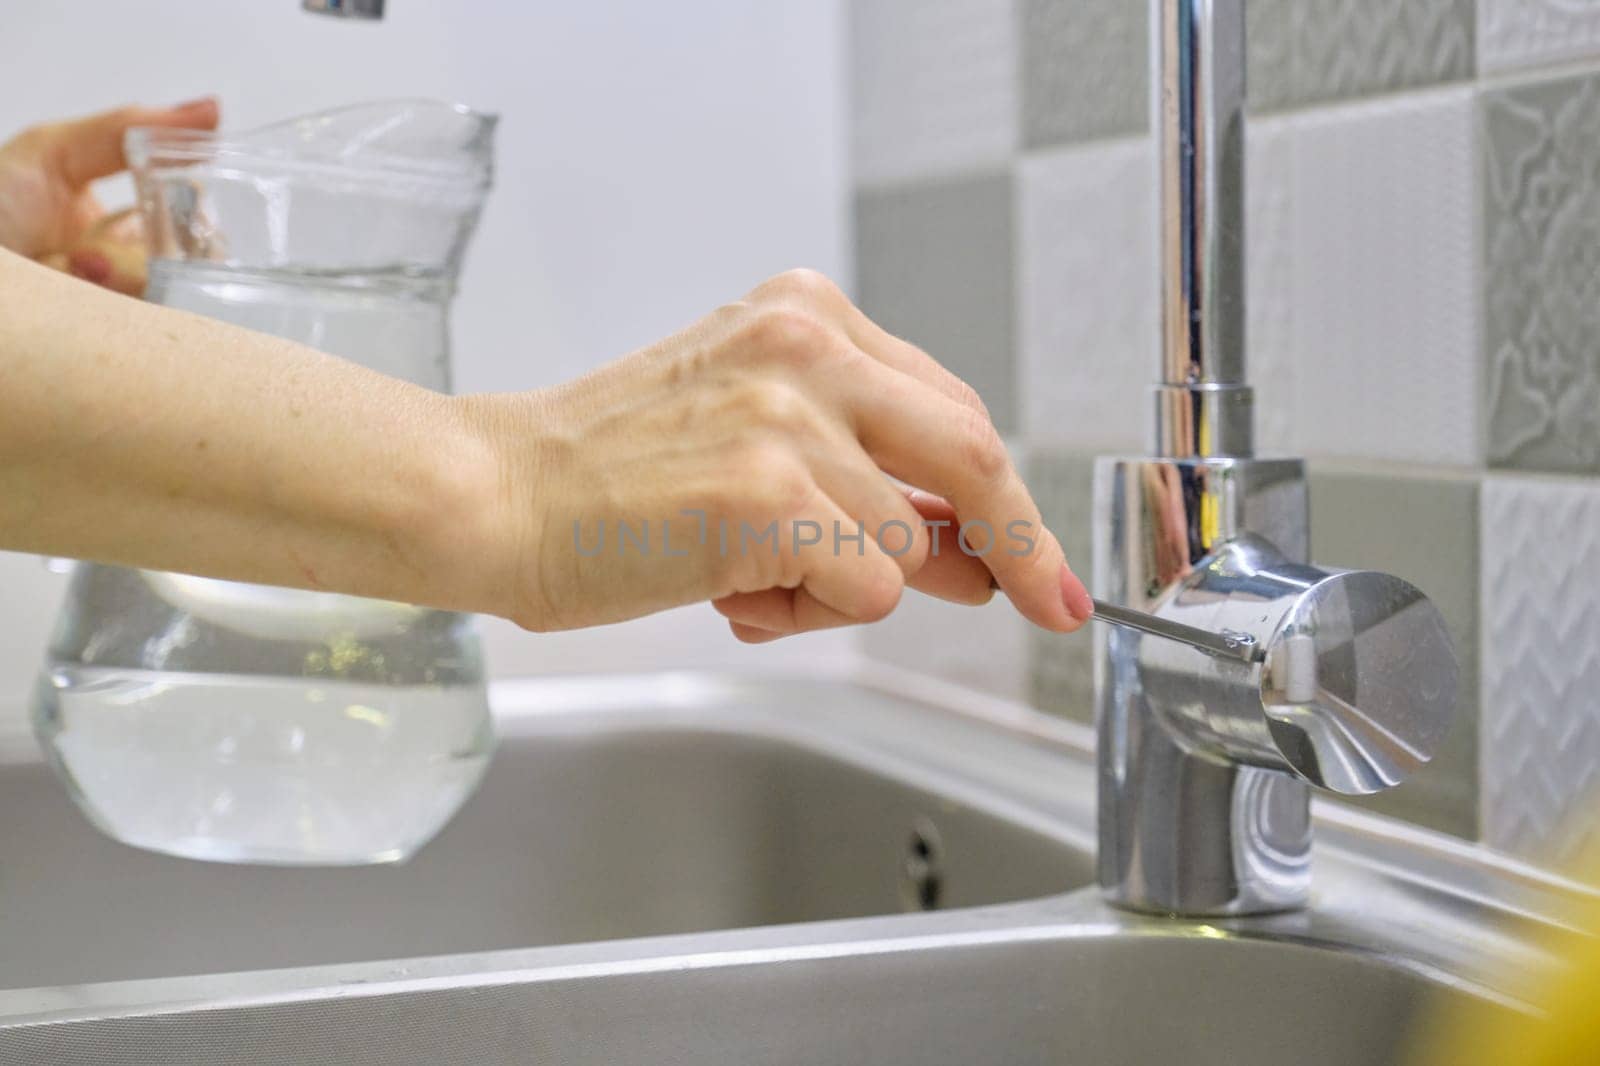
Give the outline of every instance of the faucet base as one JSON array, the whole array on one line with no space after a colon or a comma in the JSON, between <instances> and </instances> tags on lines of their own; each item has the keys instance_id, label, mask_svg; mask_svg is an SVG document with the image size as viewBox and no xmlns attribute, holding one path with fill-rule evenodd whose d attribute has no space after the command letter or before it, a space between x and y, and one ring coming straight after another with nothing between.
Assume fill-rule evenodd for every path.
<instances>
[{"instance_id":1,"label":"faucet base","mask_svg":"<svg viewBox=\"0 0 1600 1066\"><path fill-rule=\"evenodd\" d=\"M1265 914L1303 908L1309 900L1312 837L1308 786L1282 773L1257 768L1225 765L1176 750L1155 756L1148 737L1142 758L1145 772L1170 776L1159 793L1143 788L1136 811L1116 805L1127 795L1117 783L1106 779L1108 768L1102 760L1099 877L1103 895L1113 906L1162 916L1227 917ZM1111 824L1133 822L1134 832L1107 840L1107 814ZM1226 818L1216 821L1217 809L1226 808Z\"/></svg>"},{"instance_id":2,"label":"faucet base","mask_svg":"<svg viewBox=\"0 0 1600 1066\"><path fill-rule=\"evenodd\" d=\"M1309 891L1311 842L1308 787L1286 773L1240 763L1209 750L1164 716L1144 690L1140 647L1142 634L1106 627L1095 633L1099 779L1099 881L1109 902L1151 913L1211 916L1254 914L1302 907ZM1212 550L1247 533L1269 539L1287 559L1304 562L1308 553L1308 495L1303 463L1297 459L1100 459L1095 477L1095 592L1102 600L1156 612ZM1218 662L1217 669L1256 669Z\"/></svg>"}]
</instances>

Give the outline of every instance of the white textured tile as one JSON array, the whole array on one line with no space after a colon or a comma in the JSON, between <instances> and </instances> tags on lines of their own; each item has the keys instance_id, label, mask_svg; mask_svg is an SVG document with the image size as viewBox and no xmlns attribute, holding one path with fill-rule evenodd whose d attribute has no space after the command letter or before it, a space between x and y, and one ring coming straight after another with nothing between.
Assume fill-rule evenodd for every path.
<instances>
[{"instance_id":1,"label":"white textured tile","mask_svg":"<svg viewBox=\"0 0 1600 1066\"><path fill-rule=\"evenodd\" d=\"M888 619L860 630L860 648L868 658L917 671L1010 699L1026 700L1028 695L1028 634L1031 627L1003 595L982 607L956 605L908 590L897 609Z\"/></svg>"},{"instance_id":2,"label":"white textured tile","mask_svg":"<svg viewBox=\"0 0 1600 1066\"><path fill-rule=\"evenodd\" d=\"M1250 339L1251 363L1265 370L1259 404L1290 403L1290 425L1275 413L1262 417L1272 446L1316 456L1473 465L1480 459L1474 93L1465 88L1400 96L1258 120L1251 126L1252 162L1264 162L1253 183L1285 182L1287 202L1250 221L1252 324L1261 334Z\"/></svg>"},{"instance_id":3,"label":"white textured tile","mask_svg":"<svg viewBox=\"0 0 1600 1066\"><path fill-rule=\"evenodd\" d=\"M870 185L959 172L996 168L1008 164L1019 139L1018 67L1011 0L859 0L851 5L852 141L856 184Z\"/></svg>"},{"instance_id":4,"label":"white textured tile","mask_svg":"<svg viewBox=\"0 0 1600 1066\"><path fill-rule=\"evenodd\" d=\"M1018 174L1019 310L1023 426L1028 440L1090 450L1141 450L1147 446L1152 387L1158 370L1159 330L1155 176L1151 141L1142 138L1091 144L1023 158Z\"/></svg>"},{"instance_id":5,"label":"white textured tile","mask_svg":"<svg viewBox=\"0 0 1600 1066\"><path fill-rule=\"evenodd\" d=\"M1600 54L1600 4L1590 0L1478 0L1478 67L1484 73L1573 60Z\"/></svg>"},{"instance_id":6,"label":"white textured tile","mask_svg":"<svg viewBox=\"0 0 1600 1066\"><path fill-rule=\"evenodd\" d=\"M1247 305L1247 378L1254 390L1256 447L1259 454L1295 454L1298 444L1294 431L1298 420L1294 391L1295 339L1291 309L1290 278L1295 246L1292 240L1292 140L1287 122L1255 120L1248 127L1246 175Z\"/></svg>"},{"instance_id":7,"label":"white textured tile","mask_svg":"<svg viewBox=\"0 0 1600 1066\"><path fill-rule=\"evenodd\" d=\"M1488 844L1534 861L1565 866L1585 856L1591 860L1600 844L1600 630L1600 486L1594 482L1542 480L1506 476L1487 479L1482 495L1483 718L1480 748L1484 834Z\"/></svg>"},{"instance_id":8,"label":"white textured tile","mask_svg":"<svg viewBox=\"0 0 1600 1066\"><path fill-rule=\"evenodd\" d=\"M1468 79L1474 72L1474 0L1247 0L1250 102L1256 108L1274 110Z\"/></svg>"}]
</instances>

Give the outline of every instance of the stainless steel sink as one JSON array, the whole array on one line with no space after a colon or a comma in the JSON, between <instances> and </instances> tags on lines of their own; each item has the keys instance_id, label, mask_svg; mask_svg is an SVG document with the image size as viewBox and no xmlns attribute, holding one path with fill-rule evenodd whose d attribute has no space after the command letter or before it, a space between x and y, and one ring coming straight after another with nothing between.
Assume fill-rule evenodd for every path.
<instances>
[{"instance_id":1,"label":"stainless steel sink","mask_svg":"<svg viewBox=\"0 0 1600 1066\"><path fill-rule=\"evenodd\" d=\"M0 775L0 1062L596 1063L906 1062L1392 1062L1437 1000L1518 1008L1505 990L1538 956L1504 921L1535 910L1553 888L1414 831L1330 807L1321 813L1317 903L1304 913L1204 924L1133 916L1105 907L1092 887L1093 766L1082 729L911 677L875 670L837 681L688 675L509 683L495 693L503 744L483 790L435 843L407 866L317 871L213 866L145 854L108 841L86 826L34 757L15 751Z\"/></svg>"},{"instance_id":2,"label":"stainless steel sink","mask_svg":"<svg viewBox=\"0 0 1600 1066\"><path fill-rule=\"evenodd\" d=\"M38 761L17 761L0 772L0 835L9 858L0 862L0 987L35 986L442 954L765 925L987 903L1045 895L1092 881L1092 858L1081 839L1017 824L956 774L921 774L894 752L851 751L806 728L810 704L849 700L843 686L770 687L663 680L658 684L569 683L522 688L523 699L502 700L501 745L483 787L453 823L415 859L403 865L334 869L243 867L198 863L144 852L113 842L90 827Z\"/></svg>"}]
</instances>

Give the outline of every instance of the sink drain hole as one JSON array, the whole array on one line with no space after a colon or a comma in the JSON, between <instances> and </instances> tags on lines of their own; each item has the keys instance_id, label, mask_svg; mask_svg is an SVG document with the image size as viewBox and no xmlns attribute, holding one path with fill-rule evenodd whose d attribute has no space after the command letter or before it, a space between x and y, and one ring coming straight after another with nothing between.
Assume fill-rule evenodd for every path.
<instances>
[{"instance_id":1,"label":"sink drain hole","mask_svg":"<svg viewBox=\"0 0 1600 1066\"><path fill-rule=\"evenodd\" d=\"M940 908L944 884L944 848L936 826L928 818L919 818L914 824L900 865L900 892L902 907L908 911L930 911Z\"/></svg>"}]
</instances>

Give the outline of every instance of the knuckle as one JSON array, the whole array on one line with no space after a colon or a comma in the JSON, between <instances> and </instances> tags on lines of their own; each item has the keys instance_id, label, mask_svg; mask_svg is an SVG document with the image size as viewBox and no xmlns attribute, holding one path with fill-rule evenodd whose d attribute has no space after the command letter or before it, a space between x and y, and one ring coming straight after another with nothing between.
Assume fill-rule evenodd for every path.
<instances>
[{"instance_id":1,"label":"knuckle","mask_svg":"<svg viewBox=\"0 0 1600 1066\"><path fill-rule=\"evenodd\" d=\"M743 339L750 354L759 360L776 360L792 366L806 366L835 348L831 332L825 323L809 311L785 306L765 307L750 320Z\"/></svg>"},{"instance_id":2,"label":"knuckle","mask_svg":"<svg viewBox=\"0 0 1600 1066\"><path fill-rule=\"evenodd\" d=\"M982 412L974 410L967 416L961 433L958 455L966 470L982 484L991 485L1000 481L1009 472L1010 460L1003 441L988 416Z\"/></svg>"},{"instance_id":3,"label":"knuckle","mask_svg":"<svg viewBox=\"0 0 1600 1066\"><path fill-rule=\"evenodd\" d=\"M789 448L774 440L757 440L742 447L728 462L712 491L712 507L733 521L759 526L797 514L806 507L814 490L808 469Z\"/></svg>"},{"instance_id":4,"label":"knuckle","mask_svg":"<svg viewBox=\"0 0 1600 1066\"><path fill-rule=\"evenodd\" d=\"M775 276L763 284L757 291L763 296L795 300L814 306L833 306L844 297L842 292L832 280L819 271L808 268L794 268Z\"/></svg>"},{"instance_id":5,"label":"knuckle","mask_svg":"<svg viewBox=\"0 0 1600 1066\"><path fill-rule=\"evenodd\" d=\"M965 381L959 378L954 378L954 386L955 397L960 403L981 413L986 421L992 421L987 407L978 391Z\"/></svg>"},{"instance_id":6,"label":"knuckle","mask_svg":"<svg viewBox=\"0 0 1600 1066\"><path fill-rule=\"evenodd\" d=\"M722 304L713 310L708 317L710 322L725 329L734 328L748 320L754 309L753 305L747 300L741 299Z\"/></svg>"},{"instance_id":7,"label":"knuckle","mask_svg":"<svg viewBox=\"0 0 1600 1066\"><path fill-rule=\"evenodd\" d=\"M800 389L783 382L762 380L745 383L738 387L733 403L747 425L754 427L758 439L763 438L775 430L792 435L802 434L814 425L815 416L811 402Z\"/></svg>"},{"instance_id":8,"label":"knuckle","mask_svg":"<svg viewBox=\"0 0 1600 1066\"><path fill-rule=\"evenodd\" d=\"M760 479L754 495L759 509L764 517L787 519L803 513L810 502L815 491L814 484L806 467L785 451L779 458L763 457L757 475Z\"/></svg>"}]
</instances>

